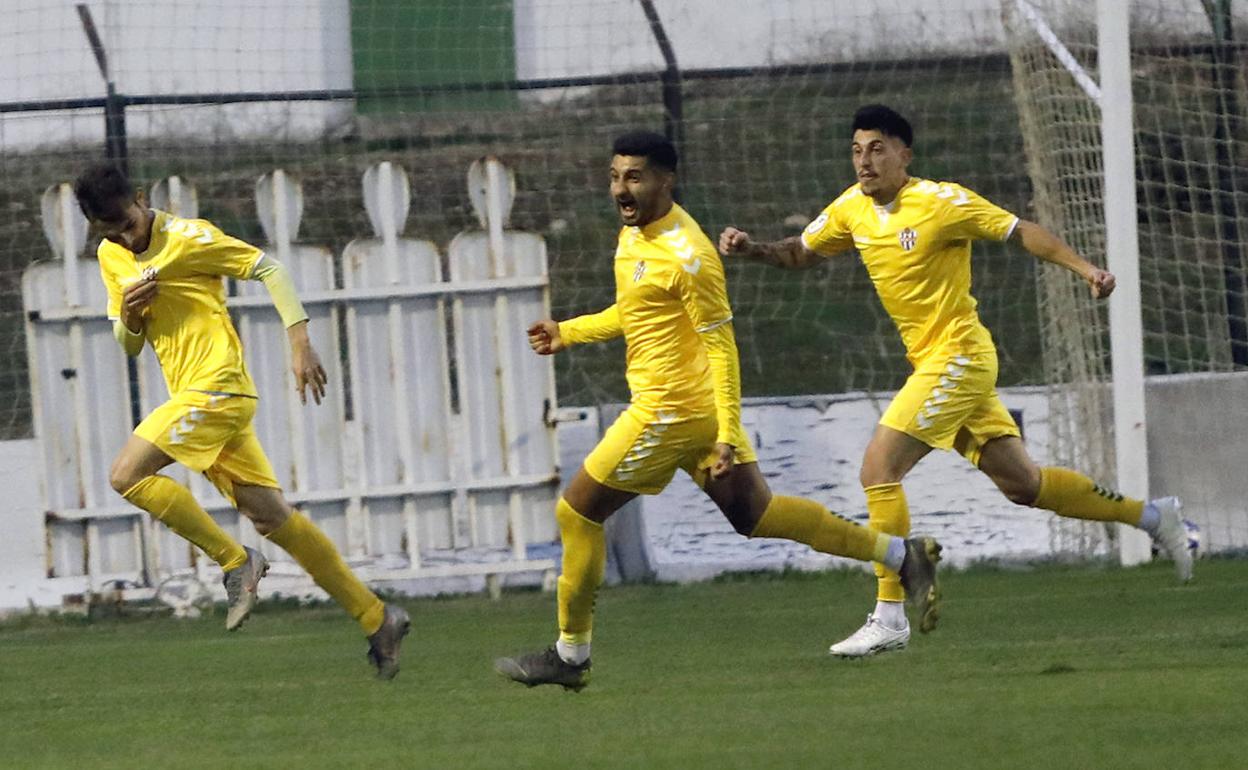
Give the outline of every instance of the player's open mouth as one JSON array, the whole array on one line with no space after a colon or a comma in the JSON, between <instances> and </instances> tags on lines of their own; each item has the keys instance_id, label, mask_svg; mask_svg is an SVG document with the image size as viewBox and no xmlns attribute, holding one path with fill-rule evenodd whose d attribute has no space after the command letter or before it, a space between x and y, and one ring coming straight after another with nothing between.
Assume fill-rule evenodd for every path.
<instances>
[{"instance_id":1,"label":"player's open mouth","mask_svg":"<svg viewBox=\"0 0 1248 770\"><path fill-rule=\"evenodd\" d=\"M630 217L636 214L637 210L637 206L635 201L617 201L617 205L622 215L626 217Z\"/></svg>"}]
</instances>

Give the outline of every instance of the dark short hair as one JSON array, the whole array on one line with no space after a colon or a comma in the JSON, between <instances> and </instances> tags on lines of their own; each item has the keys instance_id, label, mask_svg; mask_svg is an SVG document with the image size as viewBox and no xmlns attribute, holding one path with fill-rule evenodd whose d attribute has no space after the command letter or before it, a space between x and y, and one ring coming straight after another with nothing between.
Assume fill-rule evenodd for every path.
<instances>
[{"instance_id":1,"label":"dark short hair","mask_svg":"<svg viewBox=\"0 0 1248 770\"><path fill-rule=\"evenodd\" d=\"M653 164L671 172L676 172L678 161L677 151L670 140L658 133L647 131L632 131L619 136L613 142L613 155L644 157Z\"/></svg>"},{"instance_id":2,"label":"dark short hair","mask_svg":"<svg viewBox=\"0 0 1248 770\"><path fill-rule=\"evenodd\" d=\"M859 130L876 130L886 136L900 139L908 148L913 144L913 130L909 121L896 111L882 104L870 104L861 107L855 112L852 123L851 134Z\"/></svg>"},{"instance_id":3,"label":"dark short hair","mask_svg":"<svg viewBox=\"0 0 1248 770\"><path fill-rule=\"evenodd\" d=\"M125 174L117 165L104 163L94 165L82 172L74 183L74 191L83 214L90 220L106 220L116 217L135 196L135 190Z\"/></svg>"}]
</instances>

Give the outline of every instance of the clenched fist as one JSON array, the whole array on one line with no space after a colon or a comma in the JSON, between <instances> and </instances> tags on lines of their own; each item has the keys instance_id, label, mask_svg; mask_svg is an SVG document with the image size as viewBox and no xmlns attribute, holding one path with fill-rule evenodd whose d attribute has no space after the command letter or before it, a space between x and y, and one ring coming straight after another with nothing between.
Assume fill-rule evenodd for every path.
<instances>
[{"instance_id":1,"label":"clenched fist","mask_svg":"<svg viewBox=\"0 0 1248 770\"><path fill-rule=\"evenodd\" d=\"M566 346L562 339L557 321L546 319L532 324L527 331L529 344L533 351L541 355L550 355L564 350Z\"/></svg>"}]
</instances>

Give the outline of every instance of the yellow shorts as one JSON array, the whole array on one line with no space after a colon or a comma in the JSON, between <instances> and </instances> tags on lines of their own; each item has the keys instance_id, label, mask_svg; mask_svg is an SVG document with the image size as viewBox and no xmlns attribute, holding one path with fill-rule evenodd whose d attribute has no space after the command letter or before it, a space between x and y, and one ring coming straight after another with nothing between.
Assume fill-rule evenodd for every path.
<instances>
[{"instance_id":1,"label":"yellow shorts","mask_svg":"<svg viewBox=\"0 0 1248 770\"><path fill-rule=\"evenodd\" d=\"M147 416L135 430L134 434L152 443L177 462L197 472L201 472L233 503L233 484L280 488L270 462L260 445L251 422L258 402L251 397L210 394L196 391L185 391L174 396Z\"/></svg>"},{"instance_id":2,"label":"yellow shorts","mask_svg":"<svg viewBox=\"0 0 1248 770\"><path fill-rule=\"evenodd\" d=\"M714 415L678 420L662 413L653 417L641 410L630 408L619 416L584 462L585 471L599 483L612 488L639 494L658 494L669 484L678 468L684 470L700 484L704 483L704 470L711 467L716 459L717 420ZM757 462L757 457L742 427L738 425L732 430L736 464Z\"/></svg>"},{"instance_id":3,"label":"yellow shorts","mask_svg":"<svg viewBox=\"0 0 1248 770\"><path fill-rule=\"evenodd\" d=\"M998 366L995 351L981 353L957 353L937 354L919 363L880 420L880 424L905 433L936 449L955 449L977 466L982 448L990 440L1005 436L1020 436L1019 428L1000 400L995 388Z\"/></svg>"}]
</instances>

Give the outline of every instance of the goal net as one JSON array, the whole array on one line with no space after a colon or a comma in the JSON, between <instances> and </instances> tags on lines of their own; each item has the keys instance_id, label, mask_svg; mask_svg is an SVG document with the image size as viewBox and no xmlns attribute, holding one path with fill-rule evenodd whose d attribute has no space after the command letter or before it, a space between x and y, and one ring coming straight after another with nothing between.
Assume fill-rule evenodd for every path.
<instances>
[{"instance_id":1,"label":"goal net","mask_svg":"<svg viewBox=\"0 0 1248 770\"><path fill-rule=\"evenodd\" d=\"M473 159L496 154L518 175L512 226L543 235L549 251L553 312L560 318L601 309L614 299L610 265L619 221L606 196L610 140L623 130L640 127L672 132L682 153L679 197L713 239L730 223L766 240L794 235L853 180L848 150L850 117L860 104L883 101L910 117L916 129L914 174L959 181L1006 208L1053 228L1093 261L1103 259L1098 109L1072 72L1072 63L1096 81L1094 4L1065 0L970 0L859 2L844 0L683 0L679 2L580 0L395 0L88 2L107 59L104 77L72 3L11 0L0 36L0 243L0 438L29 437L32 424L19 278L29 262L52 257L39 222L41 192L104 155L107 83L124 113L125 158L132 176L145 187L174 173L196 187L200 214L243 238L262 238L254 207L255 179L279 166L301 183L305 200L300 239L340 253L350 240L370 232L359 176L382 159L409 171L413 199L405 234L446 245L457 232L477 227L463 178ZM1150 373L1241 372L1248 357L1240 225L1243 220L1242 48L1233 39L1246 22L1238 16L1215 34L1216 1L1133 2L1137 157L1147 364ZM746 396L777 396L895 390L909 370L896 334L860 265L847 258L799 275L732 262L727 265ZM1106 318L1081 285L1012 248L984 243L974 247L975 294L1000 350L1000 385L1053 386L1055 456L1108 481L1113 475ZM566 406L626 400L619 342L575 349L557 362L558 399ZM1101 527L1055 529L1062 549L1092 554L1106 545ZM1206 534L1229 542L1245 536L1242 520ZM1042 34L1023 6L1050 30Z\"/></svg>"},{"instance_id":2,"label":"goal net","mask_svg":"<svg viewBox=\"0 0 1248 770\"><path fill-rule=\"evenodd\" d=\"M1167 456L1150 469L1155 487L1186 483L1190 515L1201 529L1205 547L1244 546L1248 531L1244 517L1214 491L1228 481L1219 471L1218 417L1225 385L1237 381L1217 374L1242 372L1248 363L1244 253L1241 241L1247 180L1239 163L1244 147L1244 48L1234 38L1247 20L1241 4L1235 17L1230 2L1135 2L1131 4L1131 59L1143 333L1151 441L1181 443L1206 450ZM1094 261L1105 253L1096 4L1055 0L1008 0L1003 3L1017 105L1036 217ZM1060 269L1045 266L1037 277L1045 381L1052 387L1050 435L1055 459L1090 470L1098 478L1113 479L1115 465L1106 304L1092 300L1085 286ZM1055 519L1053 533L1063 550L1089 553L1105 547L1113 529ZM1179 414L1169 407L1166 390L1192 395ZM1194 395L1203 389L1211 393L1205 401Z\"/></svg>"}]
</instances>

